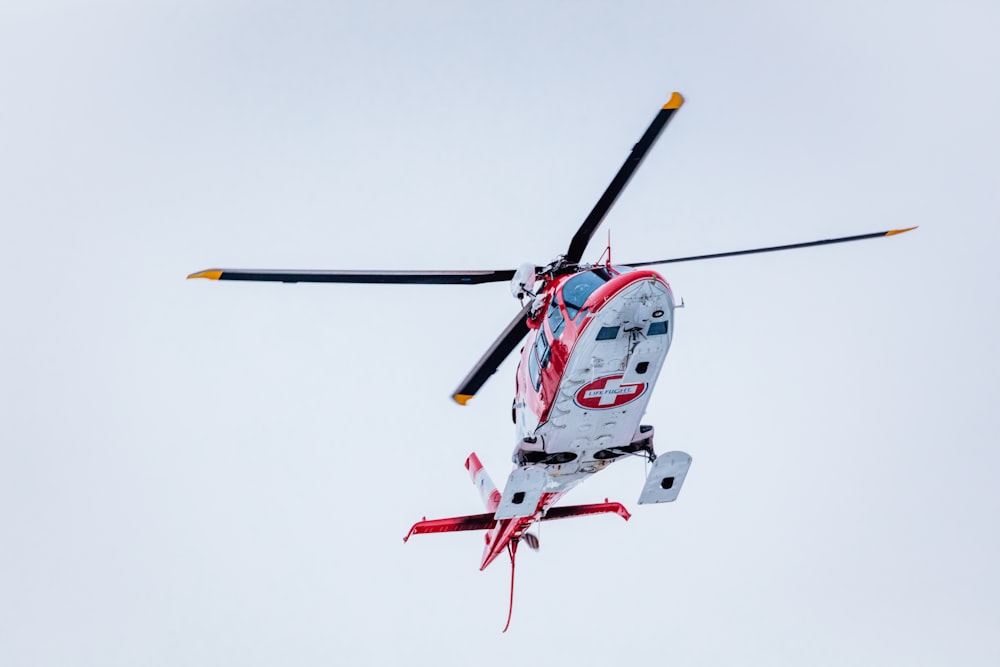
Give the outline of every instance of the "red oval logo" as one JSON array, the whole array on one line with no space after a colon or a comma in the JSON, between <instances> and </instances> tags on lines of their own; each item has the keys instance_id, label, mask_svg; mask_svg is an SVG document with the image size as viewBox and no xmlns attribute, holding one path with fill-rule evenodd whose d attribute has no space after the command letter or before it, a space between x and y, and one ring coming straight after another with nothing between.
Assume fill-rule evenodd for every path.
<instances>
[{"instance_id":1,"label":"red oval logo","mask_svg":"<svg viewBox=\"0 0 1000 667\"><path fill-rule=\"evenodd\" d=\"M622 383L623 375L617 374L599 378L583 386L575 395L575 401L578 406L587 409L607 409L619 407L635 400L645 393L648 383Z\"/></svg>"}]
</instances>

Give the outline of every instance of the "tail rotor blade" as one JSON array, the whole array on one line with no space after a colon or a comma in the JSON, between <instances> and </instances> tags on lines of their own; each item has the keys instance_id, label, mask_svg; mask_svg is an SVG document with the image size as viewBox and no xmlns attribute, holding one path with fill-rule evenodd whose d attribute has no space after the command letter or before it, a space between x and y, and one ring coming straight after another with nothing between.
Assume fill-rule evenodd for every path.
<instances>
[{"instance_id":1,"label":"tail rotor blade","mask_svg":"<svg viewBox=\"0 0 1000 667\"><path fill-rule=\"evenodd\" d=\"M907 232L918 227L909 228L883 231L865 234L799 243L733 251L674 258L635 263L629 263L624 265L635 268L656 265L713 259L727 257L764 253L841 243L891 236Z\"/></svg>"},{"instance_id":2,"label":"tail rotor blade","mask_svg":"<svg viewBox=\"0 0 1000 667\"><path fill-rule=\"evenodd\" d=\"M476 364L455 390L452 396L455 401L461 405L465 405L496 371L499 366L513 350L517 348L528 332L527 318L533 304L529 302L508 325L483 356Z\"/></svg>"},{"instance_id":3,"label":"tail rotor blade","mask_svg":"<svg viewBox=\"0 0 1000 667\"><path fill-rule=\"evenodd\" d=\"M675 113L684 103L683 97L675 91L669 100L661 109L638 143L634 146L629 156L572 239L568 250L565 256L568 263L575 264L580 261L591 238L654 144Z\"/></svg>"}]
</instances>

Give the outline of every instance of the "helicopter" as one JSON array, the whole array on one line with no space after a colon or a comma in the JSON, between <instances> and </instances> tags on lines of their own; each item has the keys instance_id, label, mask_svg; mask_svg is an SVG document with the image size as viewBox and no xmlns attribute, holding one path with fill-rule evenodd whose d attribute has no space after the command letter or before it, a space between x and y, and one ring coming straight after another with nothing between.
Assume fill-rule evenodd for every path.
<instances>
[{"instance_id":1,"label":"helicopter","mask_svg":"<svg viewBox=\"0 0 1000 667\"><path fill-rule=\"evenodd\" d=\"M685 102L677 91L664 104L571 240L566 252L542 267L528 263L515 270L432 271L391 271L208 269L187 277L234 281L439 285L474 285L507 281L522 307L454 391L451 399L465 407L511 353L521 345L511 416L515 426L514 467L500 492L473 451L464 463L481 496L486 513L415 522L403 539L405 543L412 535L461 531L484 531L485 544L479 569L483 570L506 551L511 564L510 600L504 633L511 623L516 555L520 542L538 550L539 538L529 530L538 522L600 514L614 514L628 521L630 514L622 503L608 502L566 506L556 505L567 492L618 460L636 456L650 464L638 504L668 503L677 500L693 458L682 450L656 454L653 426L641 422L674 336L676 302L670 285L660 274L645 267L827 245L898 235L916 227L797 243L631 263L611 263L610 245L595 265L581 261L596 231L670 121Z\"/></svg>"}]
</instances>

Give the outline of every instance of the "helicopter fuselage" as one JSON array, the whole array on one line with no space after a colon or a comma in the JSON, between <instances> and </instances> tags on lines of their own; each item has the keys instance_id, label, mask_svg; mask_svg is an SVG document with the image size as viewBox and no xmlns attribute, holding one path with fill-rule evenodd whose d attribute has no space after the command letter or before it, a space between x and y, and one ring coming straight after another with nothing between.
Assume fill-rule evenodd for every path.
<instances>
[{"instance_id":1,"label":"helicopter fuselage","mask_svg":"<svg viewBox=\"0 0 1000 667\"><path fill-rule=\"evenodd\" d=\"M516 378L514 413L517 440L513 457L516 465L544 466L552 482L547 491L564 492L621 457L637 451L652 437L652 431L639 425L665 360L673 334L674 299L669 285L658 273L610 266L593 269L558 278L541 291L528 326L532 327L522 351Z\"/></svg>"},{"instance_id":2,"label":"helicopter fuselage","mask_svg":"<svg viewBox=\"0 0 1000 667\"><path fill-rule=\"evenodd\" d=\"M619 459L633 454L654 460L652 427L640 423L669 349L673 331L674 300L669 284L654 271L605 266L558 277L545 283L535 300L528 321L529 330L517 371L513 415L517 440L513 454L514 469L503 492L483 499L497 519L489 524L481 569L519 540L528 538L527 531L536 521L557 518L554 507L566 492ZM629 513L620 504L608 502L570 508L568 516L612 512L628 519ZM475 472L476 465L466 462L480 491L493 487Z\"/></svg>"}]
</instances>

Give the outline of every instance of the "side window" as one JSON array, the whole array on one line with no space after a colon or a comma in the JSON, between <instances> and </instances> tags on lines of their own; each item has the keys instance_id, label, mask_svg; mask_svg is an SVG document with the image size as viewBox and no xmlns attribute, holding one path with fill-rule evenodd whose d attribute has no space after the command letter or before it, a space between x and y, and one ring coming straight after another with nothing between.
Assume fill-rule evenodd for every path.
<instances>
[{"instance_id":1,"label":"side window","mask_svg":"<svg viewBox=\"0 0 1000 667\"><path fill-rule=\"evenodd\" d=\"M540 370L546 368L549 362L551 350L544 333L540 331L537 336L532 352L529 356L529 373L535 390L538 391L541 385L541 375Z\"/></svg>"},{"instance_id":2,"label":"side window","mask_svg":"<svg viewBox=\"0 0 1000 667\"><path fill-rule=\"evenodd\" d=\"M537 391L540 386L540 370L536 350L533 349L531 353L528 356L528 367L529 375L532 385L535 389ZM539 332L539 337L543 336L543 334Z\"/></svg>"},{"instance_id":3,"label":"side window","mask_svg":"<svg viewBox=\"0 0 1000 667\"><path fill-rule=\"evenodd\" d=\"M658 321L652 322L649 326L648 335L663 335L668 333L668 321L664 320L665 321Z\"/></svg>"},{"instance_id":4,"label":"side window","mask_svg":"<svg viewBox=\"0 0 1000 667\"><path fill-rule=\"evenodd\" d=\"M620 326L610 327L606 326L600 328L596 337L596 340L600 341L607 340L615 340L619 334ZM650 334L652 334L652 325L650 328Z\"/></svg>"},{"instance_id":5,"label":"side window","mask_svg":"<svg viewBox=\"0 0 1000 667\"><path fill-rule=\"evenodd\" d=\"M553 299L549 308L547 315L549 326L554 340L558 339L564 327L565 322L561 311L555 299Z\"/></svg>"},{"instance_id":6,"label":"side window","mask_svg":"<svg viewBox=\"0 0 1000 667\"><path fill-rule=\"evenodd\" d=\"M543 370L547 367L551 356L551 348L545 336L540 334L538 337L536 344L536 350L538 355L540 366Z\"/></svg>"}]
</instances>

